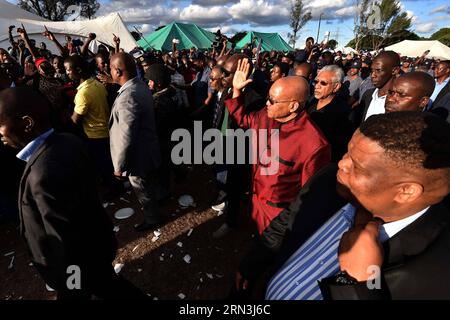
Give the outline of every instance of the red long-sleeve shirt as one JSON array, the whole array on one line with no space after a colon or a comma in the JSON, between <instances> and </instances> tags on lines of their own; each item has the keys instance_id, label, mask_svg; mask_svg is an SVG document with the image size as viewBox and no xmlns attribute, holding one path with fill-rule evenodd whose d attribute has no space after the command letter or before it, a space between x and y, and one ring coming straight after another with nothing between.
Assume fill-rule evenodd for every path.
<instances>
[{"instance_id":1,"label":"red long-sleeve shirt","mask_svg":"<svg viewBox=\"0 0 450 320\"><path fill-rule=\"evenodd\" d=\"M269 131L273 129L279 129L279 154L272 156L272 161L279 162L265 165L257 161L252 168L253 173L252 190L252 217L261 233L279 213L293 201L301 188L315 172L330 162L331 156L331 148L321 131L316 126L305 111L301 112L297 117L287 123L281 123L268 117L266 107L259 111L246 114L243 107L244 99L241 95L239 98L226 100L225 104L230 114L242 129L265 129ZM271 175L263 175L267 171L267 167L273 165L278 166L276 173ZM267 153L266 149L257 150L259 157L263 158L260 154ZM272 139L268 138L268 150Z\"/></svg>"}]
</instances>

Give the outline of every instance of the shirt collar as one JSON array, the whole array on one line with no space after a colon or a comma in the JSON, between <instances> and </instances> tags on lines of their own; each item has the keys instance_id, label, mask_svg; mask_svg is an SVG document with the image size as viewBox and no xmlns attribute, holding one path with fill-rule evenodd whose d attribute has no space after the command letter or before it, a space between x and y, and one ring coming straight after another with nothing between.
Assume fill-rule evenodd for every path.
<instances>
[{"instance_id":1,"label":"shirt collar","mask_svg":"<svg viewBox=\"0 0 450 320\"><path fill-rule=\"evenodd\" d=\"M36 151L54 131L54 129L53 128L49 129L49 130L37 137L32 141L27 144L16 156L18 158L23 161L28 162L31 157Z\"/></svg>"},{"instance_id":2,"label":"shirt collar","mask_svg":"<svg viewBox=\"0 0 450 320\"><path fill-rule=\"evenodd\" d=\"M77 88L78 91L82 89L84 87L91 83L94 79L92 78L90 78L86 80L82 83L81 82Z\"/></svg>"},{"instance_id":3,"label":"shirt collar","mask_svg":"<svg viewBox=\"0 0 450 320\"><path fill-rule=\"evenodd\" d=\"M133 77L135 78L130 79L122 85L120 89L118 90L118 94L120 94L129 87L130 87L132 83L137 77Z\"/></svg>"},{"instance_id":4,"label":"shirt collar","mask_svg":"<svg viewBox=\"0 0 450 320\"><path fill-rule=\"evenodd\" d=\"M386 223L380 226L380 241L383 242L391 238L396 234L402 230L422 216L430 207L427 207L419 212L403 219L388 223Z\"/></svg>"},{"instance_id":5,"label":"shirt collar","mask_svg":"<svg viewBox=\"0 0 450 320\"><path fill-rule=\"evenodd\" d=\"M436 85L441 86L445 86L450 80L450 76L448 77L440 84L437 83L437 79L435 82L436 82Z\"/></svg>"},{"instance_id":6,"label":"shirt collar","mask_svg":"<svg viewBox=\"0 0 450 320\"><path fill-rule=\"evenodd\" d=\"M373 99L376 100L384 100L386 99L386 95L384 96L379 97L378 94L379 90L380 89L376 88L372 96Z\"/></svg>"}]
</instances>

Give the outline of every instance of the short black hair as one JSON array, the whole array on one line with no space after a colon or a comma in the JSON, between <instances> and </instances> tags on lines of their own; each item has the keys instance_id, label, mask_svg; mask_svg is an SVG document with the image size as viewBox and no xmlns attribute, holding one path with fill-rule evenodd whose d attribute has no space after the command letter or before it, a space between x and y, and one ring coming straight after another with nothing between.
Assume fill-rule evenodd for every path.
<instances>
[{"instance_id":1,"label":"short black hair","mask_svg":"<svg viewBox=\"0 0 450 320\"><path fill-rule=\"evenodd\" d=\"M445 64L447 68L450 68L450 60L443 60L442 62L441 60L439 64Z\"/></svg>"},{"instance_id":2,"label":"short black hair","mask_svg":"<svg viewBox=\"0 0 450 320\"><path fill-rule=\"evenodd\" d=\"M2 116L6 118L15 119L19 118L25 115L29 115L40 125L45 127L50 125L51 117L51 107L48 99L40 92L32 87L25 86L23 87L15 87L6 89L0 92L0 111Z\"/></svg>"},{"instance_id":3,"label":"short black hair","mask_svg":"<svg viewBox=\"0 0 450 320\"><path fill-rule=\"evenodd\" d=\"M148 80L152 80L158 87L162 89L166 88L170 85L171 81L170 73L168 69L165 65L161 64L152 64L147 71L145 75L145 76Z\"/></svg>"},{"instance_id":4,"label":"short black hair","mask_svg":"<svg viewBox=\"0 0 450 320\"><path fill-rule=\"evenodd\" d=\"M431 113L425 112L404 111L370 116L366 121L362 123L359 130L363 135L379 144L385 151L385 155L400 166L422 169L450 169L450 124L443 119Z\"/></svg>"},{"instance_id":5,"label":"short black hair","mask_svg":"<svg viewBox=\"0 0 450 320\"><path fill-rule=\"evenodd\" d=\"M66 58L65 58L64 62L69 64L73 68L78 68L81 70L81 74L86 77L88 77L92 76L93 72L92 68L90 66L85 59L78 55L72 55Z\"/></svg>"},{"instance_id":6,"label":"short black hair","mask_svg":"<svg viewBox=\"0 0 450 320\"><path fill-rule=\"evenodd\" d=\"M282 62L278 62L276 63L275 63L274 67L276 66L280 68L281 73L285 76L287 76L289 75L289 71L290 67L288 63Z\"/></svg>"}]
</instances>

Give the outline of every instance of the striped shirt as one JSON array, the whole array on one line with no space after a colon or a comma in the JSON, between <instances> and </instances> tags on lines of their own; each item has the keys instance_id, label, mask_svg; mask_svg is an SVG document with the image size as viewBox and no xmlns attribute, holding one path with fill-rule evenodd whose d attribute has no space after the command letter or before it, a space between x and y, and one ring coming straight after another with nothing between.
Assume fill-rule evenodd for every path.
<instances>
[{"instance_id":1,"label":"striped shirt","mask_svg":"<svg viewBox=\"0 0 450 320\"><path fill-rule=\"evenodd\" d=\"M266 296L266 300L322 300L323 298L318 284L318 280L335 275L339 272L340 268L338 258L338 247L343 234L352 226L356 210L351 204L347 204L332 217L311 237L291 256L270 281L267 289Z\"/></svg>"},{"instance_id":2,"label":"striped shirt","mask_svg":"<svg viewBox=\"0 0 450 320\"><path fill-rule=\"evenodd\" d=\"M319 280L336 275L340 271L340 267L338 259L338 247L343 234L353 226L356 209L351 204L347 204L334 215L291 256L270 281L268 287L266 294L266 300L323 300L318 283ZM381 243L385 242L418 219L427 212L430 207L428 206L419 212L403 219L387 223L380 226L379 235L379 239Z\"/></svg>"}]
</instances>

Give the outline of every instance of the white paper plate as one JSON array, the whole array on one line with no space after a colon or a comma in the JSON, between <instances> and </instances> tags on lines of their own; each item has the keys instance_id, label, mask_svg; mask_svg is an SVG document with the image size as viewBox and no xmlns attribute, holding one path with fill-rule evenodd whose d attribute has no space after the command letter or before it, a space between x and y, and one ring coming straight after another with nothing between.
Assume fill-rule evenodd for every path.
<instances>
[{"instance_id":1,"label":"white paper plate","mask_svg":"<svg viewBox=\"0 0 450 320\"><path fill-rule=\"evenodd\" d=\"M124 208L117 210L114 216L115 216L115 218L120 220L129 218L130 217L134 214L134 210L131 208Z\"/></svg>"}]
</instances>

